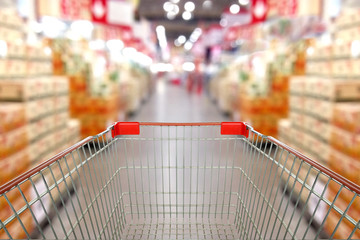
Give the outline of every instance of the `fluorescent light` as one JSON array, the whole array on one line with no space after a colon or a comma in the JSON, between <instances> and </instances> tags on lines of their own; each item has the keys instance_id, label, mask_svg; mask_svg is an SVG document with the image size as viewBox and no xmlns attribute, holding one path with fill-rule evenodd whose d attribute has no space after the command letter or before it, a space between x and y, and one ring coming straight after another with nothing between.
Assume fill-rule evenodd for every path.
<instances>
[{"instance_id":1,"label":"fluorescent light","mask_svg":"<svg viewBox=\"0 0 360 240\"><path fill-rule=\"evenodd\" d=\"M177 40L178 40L178 41L180 44L184 44L186 41L186 37L184 35L180 35Z\"/></svg>"},{"instance_id":2,"label":"fluorescent light","mask_svg":"<svg viewBox=\"0 0 360 240\"><path fill-rule=\"evenodd\" d=\"M191 12L195 10L195 4L193 2L189 1L184 4L184 9L189 12Z\"/></svg>"},{"instance_id":3,"label":"fluorescent light","mask_svg":"<svg viewBox=\"0 0 360 240\"><path fill-rule=\"evenodd\" d=\"M191 19L192 18L192 14L190 12L187 11L183 12L182 17L182 18L187 21Z\"/></svg>"},{"instance_id":4,"label":"fluorescent light","mask_svg":"<svg viewBox=\"0 0 360 240\"><path fill-rule=\"evenodd\" d=\"M159 44L161 48L165 48L167 45L167 41L166 37L165 30L164 26L160 25L156 27L157 36L159 43Z\"/></svg>"},{"instance_id":5,"label":"fluorescent light","mask_svg":"<svg viewBox=\"0 0 360 240\"><path fill-rule=\"evenodd\" d=\"M176 18L176 14L174 12L170 11L169 13L168 11L166 15L169 20L172 20Z\"/></svg>"},{"instance_id":6,"label":"fluorescent light","mask_svg":"<svg viewBox=\"0 0 360 240\"><path fill-rule=\"evenodd\" d=\"M201 35L202 34L202 30L199 28L198 28L194 29L194 30L190 36L190 38L189 38L192 43L193 41L193 43L197 41Z\"/></svg>"},{"instance_id":7,"label":"fluorescent light","mask_svg":"<svg viewBox=\"0 0 360 240\"><path fill-rule=\"evenodd\" d=\"M164 26L160 25L156 27L156 32L163 32L161 31L165 32L165 30Z\"/></svg>"},{"instance_id":8,"label":"fluorescent light","mask_svg":"<svg viewBox=\"0 0 360 240\"><path fill-rule=\"evenodd\" d=\"M248 0L240 0L238 1L240 5L248 5L250 1Z\"/></svg>"},{"instance_id":9,"label":"fluorescent light","mask_svg":"<svg viewBox=\"0 0 360 240\"><path fill-rule=\"evenodd\" d=\"M240 6L236 4L232 4L230 7L230 11L232 14L236 14L239 13L240 9Z\"/></svg>"},{"instance_id":10,"label":"fluorescent light","mask_svg":"<svg viewBox=\"0 0 360 240\"><path fill-rule=\"evenodd\" d=\"M173 6L174 4L170 2L165 2L163 5L163 9L167 12L171 11L173 8Z\"/></svg>"},{"instance_id":11,"label":"fluorescent light","mask_svg":"<svg viewBox=\"0 0 360 240\"><path fill-rule=\"evenodd\" d=\"M223 27L226 27L228 23L228 21L224 18L223 17L220 21L220 25Z\"/></svg>"},{"instance_id":12,"label":"fluorescent light","mask_svg":"<svg viewBox=\"0 0 360 240\"><path fill-rule=\"evenodd\" d=\"M202 5L204 9L205 8L208 9L212 7L212 1L210 0L205 0Z\"/></svg>"},{"instance_id":13,"label":"fluorescent light","mask_svg":"<svg viewBox=\"0 0 360 240\"><path fill-rule=\"evenodd\" d=\"M177 47L181 46L181 44L177 38L174 42L174 45Z\"/></svg>"},{"instance_id":14,"label":"fluorescent light","mask_svg":"<svg viewBox=\"0 0 360 240\"><path fill-rule=\"evenodd\" d=\"M172 12L176 14L178 14L180 10L178 6L177 5L173 5L173 7L171 11Z\"/></svg>"},{"instance_id":15,"label":"fluorescent light","mask_svg":"<svg viewBox=\"0 0 360 240\"><path fill-rule=\"evenodd\" d=\"M184 49L188 51L189 50L193 47L193 43L188 41L184 44Z\"/></svg>"},{"instance_id":16,"label":"fluorescent light","mask_svg":"<svg viewBox=\"0 0 360 240\"><path fill-rule=\"evenodd\" d=\"M195 64L192 62L185 62L184 64L183 62L182 69L185 71L190 71L188 72L193 71L195 70Z\"/></svg>"}]
</instances>

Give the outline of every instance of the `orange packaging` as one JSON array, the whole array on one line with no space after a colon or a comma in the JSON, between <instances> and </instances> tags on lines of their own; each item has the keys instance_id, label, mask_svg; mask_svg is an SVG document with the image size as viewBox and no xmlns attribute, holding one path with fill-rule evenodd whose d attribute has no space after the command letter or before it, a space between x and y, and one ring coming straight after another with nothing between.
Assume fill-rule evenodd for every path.
<instances>
[{"instance_id":1,"label":"orange packaging","mask_svg":"<svg viewBox=\"0 0 360 240\"><path fill-rule=\"evenodd\" d=\"M358 103L338 103L340 104L336 104L334 111L333 124L339 127L354 133L359 133L360 135L360 104Z\"/></svg>"},{"instance_id":2,"label":"orange packaging","mask_svg":"<svg viewBox=\"0 0 360 240\"><path fill-rule=\"evenodd\" d=\"M29 162L29 158L28 149L24 149L24 150L18 152L8 157L1 160L0 161L0 185L4 184L13 178L17 176L28 168Z\"/></svg>"},{"instance_id":3,"label":"orange packaging","mask_svg":"<svg viewBox=\"0 0 360 240\"><path fill-rule=\"evenodd\" d=\"M346 131L337 127L333 126L331 130L331 137L330 142L333 147L341 152L342 152L360 161L360 134L355 134L351 132Z\"/></svg>"},{"instance_id":4,"label":"orange packaging","mask_svg":"<svg viewBox=\"0 0 360 240\"><path fill-rule=\"evenodd\" d=\"M70 76L69 80L69 84L70 92L86 92L87 88L87 85L86 78L80 75L73 75L75 76Z\"/></svg>"},{"instance_id":5,"label":"orange packaging","mask_svg":"<svg viewBox=\"0 0 360 240\"><path fill-rule=\"evenodd\" d=\"M352 181L357 184L360 184L360 174L359 176L360 168L360 161L359 161L340 152L334 149L331 149L330 154L329 164L329 168Z\"/></svg>"},{"instance_id":6,"label":"orange packaging","mask_svg":"<svg viewBox=\"0 0 360 240\"><path fill-rule=\"evenodd\" d=\"M22 126L25 125L26 121L25 114L25 108L24 104L20 103L1 103L0 108L0 120L1 118L0 125L0 134L7 132Z\"/></svg>"},{"instance_id":7,"label":"orange packaging","mask_svg":"<svg viewBox=\"0 0 360 240\"><path fill-rule=\"evenodd\" d=\"M341 215L334 210L331 210L329 214L327 219L325 221L324 228L327 234L330 236L333 234L333 238L336 239L349 239L349 237L354 228L353 226L347 219L343 218L338 226L338 224L341 218ZM360 231L358 228L350 239L359 239L360 237ZM335 229L336 225L337 226L339 227L336 229L335 233L333 233Z\"/></svg>"},{"instance_id":8,"label":"orange packaging","mask_svg":"<svg viewBox=\"0 0 360 240\"><path fill-rule=\"evenodd\" d=\"M24 126L6 133L0 135L0 160L5 158L11 155L24 148L28 143L27 130L27 128L28 127Z\"/></svg>"},{"instance_id":9,"label":"orange packaging","mask_svg":"<svg viewBox=\"0 0 360 240\"><path fill-rule=\"evenodd\" d=\"M22 226L20 222L20 221L16 218L9 223L6 227L7 230L13 239L27 239L29 238L26 233L27 232L31 234L35 226L34 224L34 220L31 213L29 209L26 209L25 211L20 214L19 215L20 220L21 218ZM5 231L5 230L1 229L0 232L0 239L8 239L9 237ZM23 230L23 226L26 230L26 232ZM25 206L27 205L23 205L21 206Z\"/></svg>"}]
</instances>

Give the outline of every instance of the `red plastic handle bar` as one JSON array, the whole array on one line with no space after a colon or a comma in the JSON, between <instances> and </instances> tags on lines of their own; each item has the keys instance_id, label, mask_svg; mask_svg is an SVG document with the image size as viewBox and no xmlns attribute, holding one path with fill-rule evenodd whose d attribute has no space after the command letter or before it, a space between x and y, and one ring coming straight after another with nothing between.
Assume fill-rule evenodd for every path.
<instances>
[{"instance_id":1,"label":"red plastic handle bar","mask_svg":"<svg viewBox=\"0 0 360 240\"><path fill-rule=\"evenodd\" d=\"M115 137L121 135L140 135L140 125L145 126L212 126L210 125L217 126L221 126L221 135L242 135L248 138L249 134L249 130L246 124L242 122L238 122L206 123L149 123L129 122L116 122L111 129L112 137Z\"/></svg>"}]
</instances>

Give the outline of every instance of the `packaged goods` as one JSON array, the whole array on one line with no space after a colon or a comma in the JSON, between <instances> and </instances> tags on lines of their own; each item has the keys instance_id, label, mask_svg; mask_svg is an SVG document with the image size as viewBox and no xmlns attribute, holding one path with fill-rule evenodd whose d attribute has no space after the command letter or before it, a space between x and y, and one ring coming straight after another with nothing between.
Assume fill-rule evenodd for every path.
<instances>
[{"instance_id":1,"label":"packaged goods","mask_svg":"<svg viewBox=\"0 0 360 240\"><path fill-rule=\"evenodd\" d=\"M56 76L52 76L51 79L48 80L53 83L53 86L55 94L58 95L67 94L69 90L69 79L66 77Z\"/></svg>"},{"instance_id":2,"label":"packaged goods","mask_svg":"<svg viewBox=\"0 0 360 240\"><path fill-rule=\"evenodd\" d=\"M360 175L358 174L360 171L360 161L344 154L336 149L332 149L330 152L329 167L334 171L349 179L349 180L355 182L353 183L359 184L360 182Z\"/></svg>"},{"instance_id":3,"label":"packaged goods","mask_svg":"<svg viewBox=\"0 0 360 240\"><path fill-rule=\"evenodd\" d=\"M295 95L290 95L289 98L289 106L291 110L296 110L303 113L304 109L305 100L303 96Z\"/></svg>"},{"instance_id":4,"label":"packaged goods","mask_svg":"<svg viewBox=\"0 0 360 240\"><path fill-rule=\"evenodd\" d=\"M0 125L0 134L7 132L22 126L25 125L26 121L25 116L25 108L24 104L20 103L1 103L0 106L0 120L1 118Z\"/></svg>"},{"instance_id":5,"label":"packaged goods","mask_svg":"<svg viewBox=\"0 0 360 240\"><path fill-rule=\"evenodd\" d=\"M356 133L360 134L360 103L338 103L340 104L336 104L334 111L333 124L339 127L354 133Z\"/></svg>"},{"instance_id":6,"label":"packaged goods","mask_svg":"<svg viewBox=\"0 0 360 240\"><path fill-rule=\"evenodd\" d=\"M305 85L306 77L304 76L297 76L295 77L291 77L289 86L290 90L290 92L296 94L300 94L300 95L304 94L305 90Z\"/></svg>"},{"instance_id":7,"label":"packaged goods","mask_svg":"<svg viewBox=\"0 0 360 240\"><path fill-rule=\"evenodd\" d=\"M29 164L29 158L28 149L26 148L22 150L15 153L14 154L0 160L0 185L2 185L9 181L13 178L19 175L25 171L28 168Z\"/></svg>"},{"instance_id":8,"label":"packaged goods","mask_svg":"<svg viewBox=\"0 0 360 240\"><path fill-rule=\"evenodd\" d=\"M324 96L330 99L338 101L339 101L360 100L360 81L356 80L332 80L332 85L328 88L328 92L324 92Z\"/></svg>"},{"instance_id":9,"label":"packaged goods","mask_svg":"<svg viewBox=\"0 0 360 240\"><path fill-rule=\"evenodd\" d=\"M6 80L0 81L0 100L5 100L22 101L37 97L39 95L38 91L39 91L36 80L32 80L26 79L28 80L10 80L12 81Z\"/></svg>"},{"instance_id":10,"label":"packaged goods","mask_svg":"<svg viewBox=\"0 0 360 240\"><path fill-rule=\"evenodd\" d=\"M6 133L0 134L0 159L6 158L13 154L22 149L28 144L27 129L24 125L23 127L21 127Z\"/></svg>"},{"instance_id":11,"label":"packaged goods","mask_svg":"<svg viewBox=\"0 0 360 240\"><path fill-rule=\"evenodd\" d=\"M336 149L346 154L355 158L360 159L360 134L355 134L339 128L334 126L333 125L331 132L331 145Z\"/></svg>"}]
</instances>

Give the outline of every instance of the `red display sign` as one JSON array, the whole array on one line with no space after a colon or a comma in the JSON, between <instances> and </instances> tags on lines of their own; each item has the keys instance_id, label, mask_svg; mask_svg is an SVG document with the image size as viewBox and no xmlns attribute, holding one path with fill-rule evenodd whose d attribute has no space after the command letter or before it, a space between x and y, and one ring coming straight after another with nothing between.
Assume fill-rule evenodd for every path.
<instances>
[{"instance_id":1,"label":"red display sign","mask_svg":"<svg viewBox=\"0 0 360 240\"><path fill-rule=\"evenodd\" d=\"M252 0L251 11L252 20L251 23L253 24L265 21L267 16L268 10L269 10L267 0Z\"/></svg>"},{"instance_id":2,"label":"red display sign","mask_svg":"<svg viewBox=\"0 0 360 240\"><path fill-rule=\"evenodd\" d=\"M105 0L91 0L91 5L90 9L92 18L92 21L95 22L105 24L107 24L107 1Z\"/></svg>"}]
</instances>

